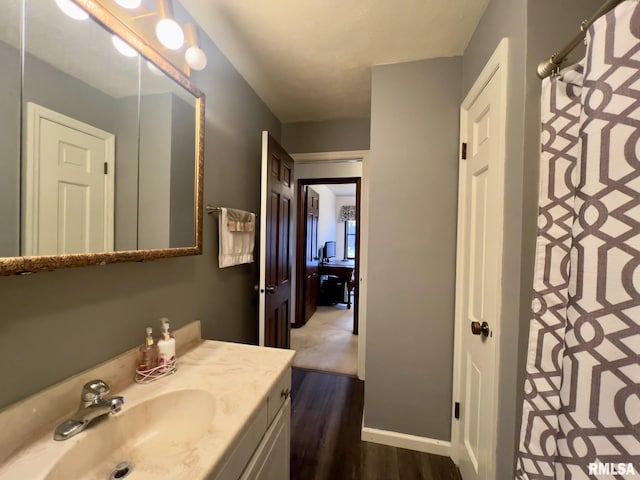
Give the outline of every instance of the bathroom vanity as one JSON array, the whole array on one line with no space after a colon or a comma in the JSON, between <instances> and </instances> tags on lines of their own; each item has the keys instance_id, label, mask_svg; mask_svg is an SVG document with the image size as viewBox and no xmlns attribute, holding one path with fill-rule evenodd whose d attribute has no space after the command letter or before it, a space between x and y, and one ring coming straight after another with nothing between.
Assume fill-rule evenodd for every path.
<instances>
[{"instance_id":1,"label":"bathroom vanity","mask_svg":"<svg viewBox=\"0 0 640 480\"><path fill-rule=\"evenodd\" d=\"M289 367L278 380L275 386L269 393L266 400L262 402L248 424L243 430L233 447L210 478L218 480L234 480L239 478L243 480L257 479L266 480L280 480L289 478L290 451L290 428L291 406L290 394L291 382L291 372Z\"/></svg>"},{"instance_id":2,"label":"bathroom vanity","mask_svg":"<svg viewBox=\"0 0 640 480\"><path fill-rule=\"evenodd\" d=\"M178 372L149 384L137 384L132 382L136 359L135 349L13 405L0 412L0 478L59 479L75 478L104 480L111 478L150 479L240 479L281 480L289 478L291 392L291 362L296 352L214 341L202 341L192 335L200 331L198 322L175 332L178 346ZM109 415L67 440L54 442L53 433L56 425L68 418L78 407L82 385L97 377L103 379L111 388L110 394L125 397L121 413Z\"/></svg>"}]
</instances>

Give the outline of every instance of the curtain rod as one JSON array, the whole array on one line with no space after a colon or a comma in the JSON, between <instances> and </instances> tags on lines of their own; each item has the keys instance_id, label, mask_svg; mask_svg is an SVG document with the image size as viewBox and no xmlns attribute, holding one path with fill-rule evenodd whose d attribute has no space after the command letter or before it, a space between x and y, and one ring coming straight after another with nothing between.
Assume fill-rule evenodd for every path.
<instances>
[{"instance_id":1,"label":"curtain rod","mask_svg":"<svg viewBox=\"0 0 640 480\"><path fill-rule=\"evenodd\" d=\"M540 63L537 68L537 74L542 79L546 78L554 72L559 70L561 66L566 60L568 55L584 40L588 28L599 18L617 6L622 0L607 0L598 10L597 12L588 19L583 21L580 26L580 32L561 50L552 55L550 59Z\"/></svg>"}]
</instances>

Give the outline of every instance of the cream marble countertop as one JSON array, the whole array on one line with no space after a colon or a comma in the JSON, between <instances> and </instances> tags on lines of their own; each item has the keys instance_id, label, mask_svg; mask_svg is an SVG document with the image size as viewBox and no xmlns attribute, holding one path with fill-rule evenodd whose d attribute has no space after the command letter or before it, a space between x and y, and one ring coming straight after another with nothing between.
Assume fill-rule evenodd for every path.
<instances>
[{"instance_id":1,"label":"cream marble countertop","mask_svg":"<svg viewBox=\"0 0 640 480\"><path fill-rule=\"evenodd\" d=\"M122 413L108 417L102 424L92 427L65 441L53 441L53 431L49 431L34 440L0 464L0 479L46 479L52 467L88 435L100 435L100 428L108 422L118 422L120 415L150 399L175 391L196 389L210 392L215 402L215 410L211 423L202 437L179 455L170 451L157 452L160 458L145 458L138 461L145 466L134 470L131 479L159 478L174 479L191 479L205 478L217 470L249 421L261 406L279 378L291 365L295 352L291 351L215 341L203 341L178 358L178 372L149 384L129 384L119 391L112 391L109 396L122 395L126 399ZM181 415L197 415L197 412L181 412L175 415L178 422ZM13 412L0 412L0 427L4 426L2 416ZM137 459L123 458L135 464ZM177 404L174 408L178 411L181 405ZM172 412L167 410L166 415L171 416ZM106 457L112 452L104 451ZM11 423L17 425L14 418Z\"/></svg>"}]
</instances>

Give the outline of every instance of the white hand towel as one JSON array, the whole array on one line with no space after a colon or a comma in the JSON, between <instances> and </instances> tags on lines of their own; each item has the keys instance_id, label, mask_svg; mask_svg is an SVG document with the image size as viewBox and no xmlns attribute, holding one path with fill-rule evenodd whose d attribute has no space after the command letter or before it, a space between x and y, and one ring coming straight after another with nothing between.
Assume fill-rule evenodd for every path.
<instances>
[{"instance_id":1,"label":"white hand towel","mask_svg":"<svg viewBox=\"0 0 640 480\"><path fill-rule=\"evenodd\" d=\"M219 228L219 267L223 268L246 263L253 263L254 259L255 235L255 214L233 209L221 208L218 218Z\"/></svg>"}]
</instances>

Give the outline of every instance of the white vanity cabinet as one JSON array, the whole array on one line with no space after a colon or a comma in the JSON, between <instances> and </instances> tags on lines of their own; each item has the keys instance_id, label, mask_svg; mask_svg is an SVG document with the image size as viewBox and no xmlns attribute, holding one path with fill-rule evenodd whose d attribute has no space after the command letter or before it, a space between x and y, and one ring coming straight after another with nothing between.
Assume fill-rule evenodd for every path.
<instances>
[{"instance_id":1,"label":"white vanity cabinet","mask_svg":"<svg viewBox=\"0 0 640 480\"><path fill-rule=\"evenodd\" d=\"M213 480L288 480L290 476L290 454L291 402L290 396L291 388L291 371L289 367L280 377L264 402L260 406L241 434L222 464L222 468L210 477Z\"/></svg>"},{"instance_id":2,"label":"white vanity cabinet","mask_svg":"<svg viewBox=\"0 0 640 480\"><path fill-rule=\"evenodd\" d=\"M290 430L291 400L287 399L267 431L242 475L240 480L284 480L290 478Z\"/></svg>"}]
</instances>

